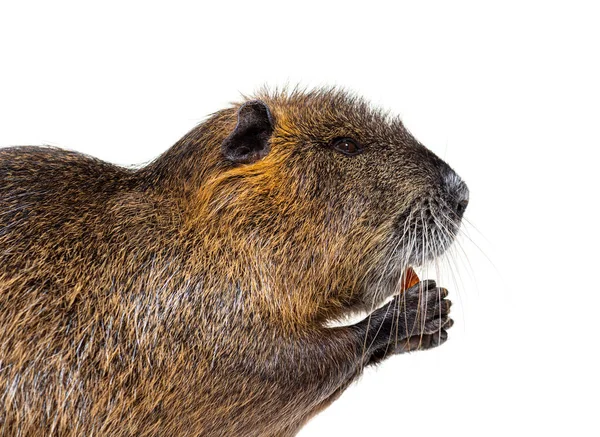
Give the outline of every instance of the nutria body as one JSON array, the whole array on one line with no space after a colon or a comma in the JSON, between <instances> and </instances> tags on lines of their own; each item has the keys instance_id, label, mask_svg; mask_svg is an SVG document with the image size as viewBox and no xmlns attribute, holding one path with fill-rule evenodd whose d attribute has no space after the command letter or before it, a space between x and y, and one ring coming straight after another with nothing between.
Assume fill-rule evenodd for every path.
<instances>
[{"instance_id":1,"label":"nutria body","mask_svg":"<svg viewBox=\"0 0 600 437\"><path fill-rule=\"evenodd\" d=\"M293 436L308 419L331 403L366 367L394 353L432 347L444 342L450 322L445 291L429 280L413 287L357 325L329 328L324 323L358 309L371 310L398 290L400 276L406 267L438 256L452 242L468 199L466 187L448 166L408 134L401 122L369 107L365 102L335 90L265 94L214 114L147 167L127 170L78 153L44 147L19 147L0 149L0 436Z\"/></svg>"}]
</instances>

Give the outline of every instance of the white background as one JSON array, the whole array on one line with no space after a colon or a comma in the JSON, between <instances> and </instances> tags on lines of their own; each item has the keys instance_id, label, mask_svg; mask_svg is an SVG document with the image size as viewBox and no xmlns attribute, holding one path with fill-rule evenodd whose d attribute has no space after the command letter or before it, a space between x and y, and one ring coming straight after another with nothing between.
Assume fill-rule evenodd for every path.
<instances>
[{"instance_id":1,"label":"white background","mask_svg":"<svg viewBox=\"0 0 600 437\"><path fill-rule=\"evenodd\" d=\"M0 145L50 144L85 152L119 164L140 164L157 156L207 115L265 84L342 85L403 116L406 126L426 145L448 161L469 184L472 199L466 216L471 224L456 250L456 269L444 271L440 280L452 290L455 322L448 342L437 350L392 358L377 369L369 370L340 400L306 426L301 436L407 435L411 436L600 435L598 416L600 389L598 251L599 247L597 158L600 141L599 14L592 5L576 2L411 2L276 2L204 3L98 2L93 6L78 2L1 1L0 6Z\"/></svg>"}]
</instances>

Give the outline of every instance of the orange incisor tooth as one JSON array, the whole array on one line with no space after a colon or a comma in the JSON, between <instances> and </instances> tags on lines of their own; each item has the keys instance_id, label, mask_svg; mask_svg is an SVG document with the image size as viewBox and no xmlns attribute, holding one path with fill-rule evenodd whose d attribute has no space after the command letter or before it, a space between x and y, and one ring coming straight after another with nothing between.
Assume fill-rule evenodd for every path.
<instances>
[{"instance_id":1,"label":"orange incisor tooth","mask_svg":"<svg viewBox=\"0 0 600 437\"><path fill-rule=\"evenodd\" d=\"M401 280L401 292L403 292L408 289L412 287L420 282L419 278L415 272L411 267L408 267L403 274Z\"/></svg>"}]
</instances>

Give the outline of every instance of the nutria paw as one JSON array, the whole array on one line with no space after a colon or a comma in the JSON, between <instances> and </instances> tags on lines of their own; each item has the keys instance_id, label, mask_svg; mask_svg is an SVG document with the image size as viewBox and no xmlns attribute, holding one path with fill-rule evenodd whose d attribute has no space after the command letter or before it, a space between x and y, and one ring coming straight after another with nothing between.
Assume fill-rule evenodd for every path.
<instances>
[{"instance_id":1,"label":"nutria paw","mask_svg":"<svg viewBox=\"0 0 600 437\"><path fill-rule=\"evenodd\" d=\"M400 295L395 297L390 304L393 309L392 315L396 317L396 321L391 321L397 324L397 338L400 339L429 334L437 334L440 330L450 328L454 322L448 316L451 306L451 301L447 299L448 293L447 288L437 287L434 280L427 280L421 282L410 288Z\"/></svg>"},{"instance_id":2,"label":"nutria paw","mask_svg":"<svg viewBox=\"0 0 600 437\"><path fill-rule=\"evenodd\" d=\"M395 297L390 303L372 313L370 319L365 321L368 329L367 338L371 339L372 351L369 363L377 362L389 355L419 350L429 349L443 344L447 339L447 331L453 324L453 320L449 318L451 302L448 298L448 290L437 286L434 280L426 280L410 288L400 295Z\"/></svg>"}]
</instances>

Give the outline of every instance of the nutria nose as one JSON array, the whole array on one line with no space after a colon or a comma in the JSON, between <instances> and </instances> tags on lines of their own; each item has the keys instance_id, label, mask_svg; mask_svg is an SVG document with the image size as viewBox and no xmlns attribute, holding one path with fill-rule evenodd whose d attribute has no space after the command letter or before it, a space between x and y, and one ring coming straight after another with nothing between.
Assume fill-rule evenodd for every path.
<instances>
[{"instance_id":1,"label":"nutria nose","mask_svg":"<svg viewBox=\"0 0 600 437\"><path fill-rule=\"evenodd\" d=\"M460 201L459 201L456 208L456 212L459 217L463 217L462 216L464 213L468 204L468 199L464 199Z\"/></svg>"},{"instance_id":2,"label":"nutria nose","mask_svg":"<svg viewBox=\"0 0 600 437\"><path fill-rule=\"evenodd\" d=\"M452 199L452 205L458 217L462 218L469 202L469 189L465 183L453 170L448 167L445 167L444 180L447 191Z\"/></svg>"},{"instance_id":3,"label":"nutria nose","mask_svg":"<svg viewBox=\"0 0 600 437\"><path fill-rule=\"evenodd\" d=\"M455 186L454 188L455 210L459 218L463 218L462 217L465 211L469 202L469 191L467 186L461 179Z\"/></svg>"}]
</instances>

